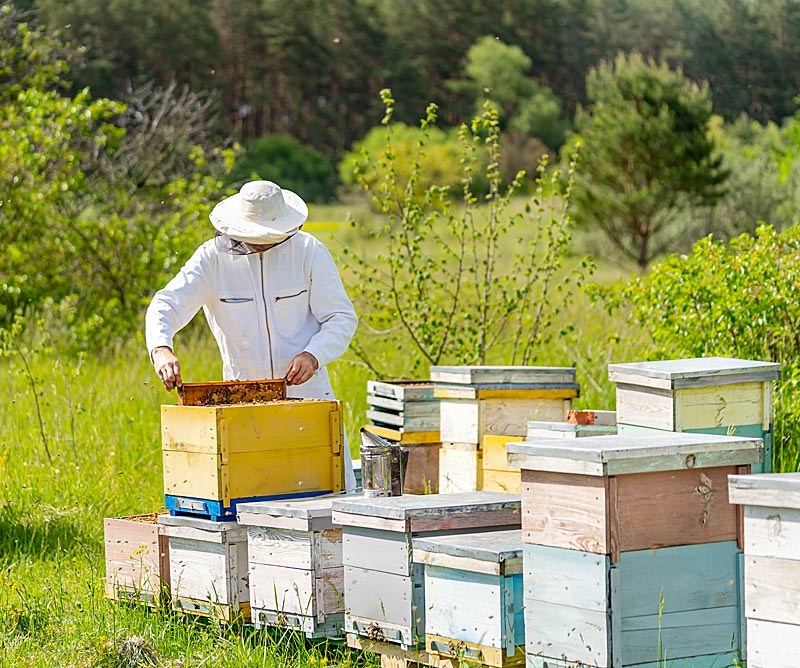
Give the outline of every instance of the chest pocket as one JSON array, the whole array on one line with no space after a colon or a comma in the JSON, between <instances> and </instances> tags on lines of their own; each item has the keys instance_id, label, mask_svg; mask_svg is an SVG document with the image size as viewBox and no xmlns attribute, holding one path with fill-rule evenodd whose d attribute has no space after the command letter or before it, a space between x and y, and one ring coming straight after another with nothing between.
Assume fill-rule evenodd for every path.
<instances>
[{"instance_id":1,"label":"chest pocket","mask_svg":"<svg viewBox=\"0 0 800 668\"><path fill-rule=\"evenodd\" d=\"M310 313L310 283L303 283L291 288L280 288L275 290L272 297L276 328L283 337L291 339L300 332Z\"/></svg>"},{"instance_id":2,"label":"chest pocket","mask_svg":"<svg viewBox=\"0 0 800 668\"><path fill-rule=\"evenodd\" d=\"M258 314L255 291L250 290L219 290L216 301L215 310L219 326L228 337L234 340L238 340L257 330Z\"/></svg>"}]
</instances>

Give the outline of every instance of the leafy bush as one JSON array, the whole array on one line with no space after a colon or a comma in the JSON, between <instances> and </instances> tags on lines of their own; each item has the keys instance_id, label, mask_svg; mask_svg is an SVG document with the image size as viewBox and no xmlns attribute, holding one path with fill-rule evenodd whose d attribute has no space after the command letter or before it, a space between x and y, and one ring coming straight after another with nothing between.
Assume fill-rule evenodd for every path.
<instances>
[{"instance_id":1,"label":"leafy bush","mask_svg":"<svg viewBox=\"0 0 800 668\"><path fill-rule=\"evenodd\" d=\"M335 197L337 185L337 176L331 163L323 154L287 135L276 134L263 136L246 144L243 153L238 157L231 177L238 182L253 179L264 179L272 181L301 195L307 201L319 203L329 202Z\"/></svg>"},{"instance_id":2,"label":"leafy bush","mask_svg":"<svg viewBox=\"0 0 800 668\"><path fill-rule=\"evenodd\" d=\"M461 195L460 182L462 177L460 163L462 148L456 131L447 131L434 127L420 128L397 123L375 127L345 155L339 166L339 172L343 183L349 186L362 188L369 191L377 190L380 184L391 178L395 181L394 197L401 197L413 178L413 201L420 204L424 199L424 193L433 186L448 189L451 195ZM388 149L387 155L382 160L372 160L369 156L378 156Z\"/></svg>"},{"instance_id":3,"label":"leafy bush","mask_svg":"<svg viewBox=\"0 0 800 668\"><path fill-rule=\"evenodd\" d=\"M525 204L514 200L525 174L519 173L508 188L503 186L499 119L497 110L487 102L482 113L460 128L457 167L440 174L447 185L426 181L436 175L422 167L429 163L430 138L443 136L434 127L437 107L430 105L409 152L417 157L409 162L396 151L391 125L386 129L387 143L376 147L376 153L365 156L366 165L379 165L375 170L363 166L357 173L360 185L369 191L385 218L384 225L366 232L382 247L378 253L365 253L345 248L345 265L356 277L353 290L361 316L361 326L351 349L379 375L406 375L435 364L533 363L553 334L562 302L558 294L571 279L582 280L583 268L563 269L570 238L569 206L575 159L570 163L563 190L559 170L547 171L546 158L539 164L533 194ZM473 182L481 176L490 186L484 198L473 195ZM389 348L394 352L391 369L377 369L379 356ZM449 184L457 178L462 202L454 204ZM388 123L394 106L390 92L383 91ZM489 160L479 164L478 155L485 151Z\"/></svg>"},{"instance_id":4,"label":"leafy bush","mask_svg":"<svg viewBox=\"0 0 800 668\"><path fill-rule=\"evenodd\" d=\"M796 298L800 279L800 226L793 226L781 232L762 224L753 235L743 234L726 243L709 237L699 240L689 255L674 255L655 265L648 274L615 286L607 296L612 309L629 306L635 319L649 329L654 343L652 354L661 358L717 355L778 362L782 364L782 377L776 391L775 470L797 470L800 463L800 317L800 301Z\"/></svg>"}]
</instances>

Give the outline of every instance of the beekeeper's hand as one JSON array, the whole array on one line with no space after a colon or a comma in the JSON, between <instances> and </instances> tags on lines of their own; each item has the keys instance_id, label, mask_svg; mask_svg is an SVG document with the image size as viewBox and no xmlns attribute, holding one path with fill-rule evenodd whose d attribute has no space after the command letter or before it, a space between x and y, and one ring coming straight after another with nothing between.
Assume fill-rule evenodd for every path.
<instances>
[{"instance_id":1,"label":"beekeeper's hand","mask_svg":"<svg viewBox=\"0 0 800 668\"><path fill-rule=\"evenodd\" d=\"M286 379L288 385L299 385L307 382L318 368L319 364L316 358L310 352L302 352L295 356L291 361L287 370Z\"/></svg>"},{"instance_id":2,"label":"beekeeper's hand","mask_svg":"<svg viewBox=\"0 0 800 668\"><path fill-rule=\"evenodd\" d=\"M170 391L176 387L182 387L183 384L180 373L180 363L170 347L162 346L154 349L151 356L156 373L161 380L166 390Z\"/></svg>"}]
</instances>

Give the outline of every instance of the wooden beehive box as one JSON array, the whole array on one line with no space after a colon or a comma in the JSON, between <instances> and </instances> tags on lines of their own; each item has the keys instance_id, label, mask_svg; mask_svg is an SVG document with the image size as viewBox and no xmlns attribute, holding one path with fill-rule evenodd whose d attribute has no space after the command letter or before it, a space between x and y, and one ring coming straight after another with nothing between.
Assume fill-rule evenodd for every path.
<instances>
[{"instance_id":1,"label":"wooden beehive box","mask_svg":"<svg viewBox=\"0 0 800 668\"><path fill-rule=\"evenodd\" d=\"M607 668L657 663L659 645L677 665L726 665L742 647L740 573L740 514L728 502L727 475L749 472L750 466L759 464L763 455L762 440L727 436L653 431L647 434L586 437L579 440L546 439L508 444L509 464L521 467L525 579L526 651L533 666L558 666L558 660Z\"/></svg>"},{"instance_id":2,"label":"wooden beehive box","mask_svg":"<svg viewBox=\"0 0 800 668\"><path fill-rule=\"evenodd\" d=\"M252 622L259 627L268 626L297 629L310 638L342 637L344 621L344 593L342 555L342 529L333 525L331 519L332 496L305 500L275 501L241 504L238 510L238 522L248 529L249 580Z\"/></svg>"},{"instance_id":3,"label":"wooden beehive box","mask_svg":"<svg viewBox=\"0 0 800 668\"><path fill-rule=\"evenodd\" d=\"M215 618L227 622L248 620L250 612L248 574L247 530L233 521L217 522L201 518L161 515L158 519L161 532L168 537L172 605L175 610Z\"/></svg>"},{"instance_id":4,"label":"wooden beehive box","mask_svg":"<svg viewBox=\"0 0 800 668\"><path fill-rule=\"evenodd\" d=\"M343 529L343 559L345 579L345 631L375 641L399 644L406 648L414 648L424 643L425 601L422 565L413 563L412 538L420 534L435 535L482 529L487 530L516 528L520 521L520 496L488 492L473 492L466 494L444 494L375 498L342 498L333 502L333 522Z\"/></svg>"},{"instance_id":5,"label":"wooden beehive box","mask_svg":"<svg viewBox=\"0 0 800 668\"><path fill-rule=\"evenodd\" d=\"M340 401L298 399L248 405L194 406L162 406L162 449L166 506L172 513L204 516L214 520L235 517L238 503L278 498L311 496L343 490L343 450L342 411Z\"/></svg>"},{"instance_id":6,"label":"wooden beehive box","mask_svg":"<svg viewBox=\"0 0 800 668\"><path fill-rule=\"evenodd\" d=\"M485 435L482 440L481 449L482 480L481 488L486 491L495 491L518 494L520 493L520 474L519 470L508 466L507 459L506 445L510 442L518 442L524 440L521 436Z\"/></svg>"},{"instance_id":7,"label":"wooden beehive box","mask_svg":"<svg viewBox=\"0 0 800 668\"><path fill-rule=\"evenodd\" d=\"M764 461L753 472L771 471L773 407L772 403L773 383L779 376L780 364L729 358L710 357L689 359L609 365L609 379L616 383L617 416L619 433L633 433L654 429L668 431L724 434L764 439L765 453Z\"/></svg>"},{"instance_id":8,"label":"wooden beehive box","mask_svg":"<svg viewBox=\"0 0 800 668\"><path fill-rule=\"evenodd\" d=\"M463 492L483 489L485 464L481 444L485 435L524 436L530 419L553 420L565 420L573 398L579 395L574 368L548 367L530 367L470 366L456 367L432 366L431 379L435 384L434 395L440 399L440 433L442 441L439 464L439 492Z\"/></svg>"},{"instance_id":9,"label":"wooden beehive box","mask_svg":"<svg viewBox=\"0 0 800 668\"><path fill-rule=\"evenodd\" d=\"M436 493L438 489L439 453L441 442L439 431L439 400L433 395L434 387L432 382L419 380L387 381L369 380L367 384L368 430L391 441L399 443L408 453L404 482L404 493L417 494Z\"/></svg>"},{"instance_id":10,"label":"wooden beehive box","mask_svg":"<svg viewBox=\"0 0 800 668\"><path fill-rule=\"evenodd\" d=\"M730 502L744 507L744 568L745 612L747 628L747 649L746 656L748 668L793 668L797 666L800 647L800 473L733 476L729 479Z\"/></svg>"},{"instance_id":11,"label":"wooden beehive box","mask_svg":"<svg viewBox=\"0 0 800 668\"><path fill-rule=\"evenodd\" d=\"M158 606L169 593L169 555L167 538L159 533L156 513L142 515L104 519L104 535L106 566L106 594L110 599L145 603L152 606Z\"/></svg>"},{"instance_id":12,"label":"wooden beehive box","mask_svg":"<svg viewBox=\"0 0 800 668\"><path fill-rule=\"evenodd\" d=\"M424 566L425 614L425 640L427 653L499 668L525 665L523 598L522 539L520 530L512 530L417 538L413 540L413 560Z\"/></svg>"}]
</instances>

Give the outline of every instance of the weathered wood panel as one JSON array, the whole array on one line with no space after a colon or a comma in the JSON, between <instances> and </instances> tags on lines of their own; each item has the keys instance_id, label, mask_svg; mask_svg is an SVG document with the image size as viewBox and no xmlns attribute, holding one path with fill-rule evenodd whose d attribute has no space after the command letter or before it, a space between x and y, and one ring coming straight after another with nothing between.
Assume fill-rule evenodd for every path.
<instances>
[{"instance_id":1,"label":"weathered wood panel","mask_svg":"<svg viewBox=\"0 0 800 668\"><path fill-rule=\"evenodd\" d=\"M672 360L616 364L609 364L609 380L618 383L627 383L672 390L684 387L696 387L757 381L764 382L778 379L780 364L768 362L717 357L706 357Z\"/></svg>"},{"instance_id":2,"label":"weathered wood panel","mask_svg":"<svg viewBox=\"0 0 800 668\"><path fill-rule=\"evenodd\" d=\"M622 643L622 666L646 663L656 663L665 655L670 659L690 658L706 655L717 657L720 666L731 665L738 652L730 648L740 643L738 609L734 606L707 609L629 618L623 618ZM659 657L659 646L662 650L662 657Z\"/></svg>"},{"instance_id":3,"label":"weathered wood panel","mask_svg":"<svg viewBox=\"0 0 800 668\"><path fill-rule=\"evenodd\" d=\"M800 561L800 510L777 507L772 508L747 505L744 510L744 548L747 556L772 557Z\"/></svg>"},{"instance_id":4,"label":"weathered wood panel","mask_svg":"<svg viewBox=\"0 0 800 668\"><path fill-rule=\"evenodd\" d=\"M104 536L106 567L106 593L111 599L138 600L149 603L156 603L161 598L162 590L169 591L169 550L167 537L159 535L155 514L140 516L104 519Z\"/></svg>"},{"instance_id":5,"label":"weathered wood panel","mask_svg":"<svg viewBox=\"0 0 800 668\"><path fill-rule=\"evenodd\" d=\"M431 381L417 380L389 381L383 381L367 380L367 391L369 395L381 396L404 402L409 401L414 401L433 400L433 395L434 385Z\"/></svg>"},{"instance_id":6,"label":"weathered wood panel","mask_svg":"<svg viewBox=\"0 0 800 668\"><path fill-rule=\"evenodd\" d=\"M611 500L612 528L619 551L629 551L732 540L737 538L736 508L728 503L728 488L727 475L737 473L737 467L720 467L695 470L669 471L616 476L616 496Z\"/></svg>"},{"instance_id":7,"label":"weathered wood panel","mask_svg":"<svg viewBox=\"0 0 800 668\"><path fill-rule=\"evenodd\" d=\"M521 490L521 480L519 471L515 470L505 470L499 471L484 468L483 473L483 490L519 494Z\"/></svg>"},{"instance_id":8,"label":"weathered wood panel","mask_svg":"<svg viewBox=\"0 0 800 668\"><path fill-rule=\"evenodd\" d=\"M765 392L765 383L752 382L740 384L681 389L676 391L675 401L679 404L675 414L680 416L680 420L676 425L676 429L680 431L713 427L723 427L752 424L766 424L768 429L771 422L771 392Z\"/></svg>"},{"instance_id":9,"label":"weathered wood panel","mask_svg":"<svg viewBox=\"0 0 800 668\"><path fill-rule=\"evenodd\" d=\"M544 656L552 654L569 658L567 665L611 666L610 615L606 612L593 611L536 600L525 600L525 613L526 627L525 632L526 654Z\"/></svg>"},{"instance_id":10,"label":"weathered wood panel","mask_svg":"<svg viewBox=\"0 0 800 668\"><path fill-rule=\"evenodd\" d=\"M524 542L603 554L611 553L608 526L608 508L607 479L601 477L542 472L523 469L521 473L521 493L523 501L522 526Z\"/></svg>"},{"instance_id":11,"label":"weathered wood panel","mask_svg":"<svg viewBox=\"0 0 800 668\"><path fill-rule=\"evenodd\" d=\"M223 606L238 608L240 603L248 601L247 589L239 586L247 582L247 571L240 573L239 566L242 559L238 553L243 550L246 563L246 544L221 545L171 537L169 541L170 545L170 572L173 600L178 597L183 598L202 600Z\"/></svg>"},{"instance_id":12,"label":"weathered wood panel","mask_svg":"<svg viewBox=\"0 0 800 668\"><path fill-rule=\"evenodd\" d=\"M518 442L523 440L523 436L514 436L485 434L482 438L481 447L483 451L483 468L499 471L510 470L508 466L507 459L506 444L509 442Z\"/></svg>"},{"instance_id":13,"label":"weathered wood panel","mask_svg":"<svg viewBox=\"0 0 800 668\"><path fill-rule=\"evenodd\" d=\"M359 527L345 527L343 531L343 565L348 566L391 573L410 577L411 567L411 538L406 534Z\"/></svg>"},{"instance_id":14,"label":"weathered wood panel","mask_svg":"<svg viewBox=\"0 0 800 668\"><path fill-rule=\"evenodd\" d=\"M482 452L477 450L464 450L452 449L444 442L439 452L439 478L438 485L440 493L463 493L482 489L483 477Z\"/></svg>"},{"instance_id":15,"label":"weathered wood panel","mask_svg":"<svg viewBox=\"0 0 800 668\"><path fill-rule=\"evenodd\" d=\"M800 510L800 473L774 473L760 475L731 477L729 482L731 503L743 504L780 509L791 509Z\"/></svg>"},{"instance_id":16,"label":"weathered wood panel","mask_svg":"<svg viewBox=\"0 0 800 668\"><path fill-rule=\"evenodd\" d=\"M740 552L735 541L630 552L623 552L616 567L620 574L619 604L622 617L633 617L658 615L660 598L663 592L664 614L696 610L708 610L720 607L736 607L738 603L738 556Z\"/></svg>"},{"instance_id":17,"label":"weathered wood panel","mask_svg":"<svg viewBox=\"0 0 800 668\"><path fill-rule=\"evenodd\" d=\"M770 557L752 556L745 554L745 595L746 617L788 624L800 625L800 561Z\"/></svg>"},{"instance_id":18,"label":"weathered wood panel","mask_svg":"<svg viewBox=\"0 0 800 668\"><path fill-rule=\"evenodd\" d=\"M797 668L798 662L798 648L800 648L800 626L754 619L747 619L748 644L747 663L748 668Z\"/></svg>"},{"instance_id":19,"label":"weathered wood panel","mask_svg":"<svg viewBox=\"0 0 800 668\"><path fill-rule=\"evenodd\" d=\"M521 384L530 383L575 383L576 368L568 367L499 366L431 366L430 371L430 379L435 383L448 383L472 385L477 384L496 383Z\"/></svg>"},{"instance_id":20,"label":"weathered wood panel","mask_svg":"<svg viewBox=\"0 0 800 668\"><path fill-rule=\"evenodd\" d=\"M404 494L434 494L438 492L439 474L439 454L441 447L441 443L433 442L422 444L406 444L402 446L408 453L408 459L405 472L404 485Z\"/></svg>"},{"instance_id":21,"label":"weathered wood panel","mask_svg":"<svg viewBox=\"0 0 800 668\"><path fill-rule=\"evenodd\" d=\"M274 566L257 563L250 563L251 601L253 606L262 609L276 611L280 613L316 616L317 612L316 585L313 571L296 568L288 568L284 566Z\"/></svg>"},{"instance_id":22,"label":"weathered wood panel","mask_svg":"<svg viewBox=\"0 0 800 668\"><path fill-rule=\"evenodd\" d=\"M675 400L673 391L644 387L618 384L616 388L616 410L618 423L645 426L668 431L675 431Z\"/></svg>"},{"instance_id":23,"label":"weathered wood panel","mask_svg":"<svg viewBox=\"0 0 800 668\"><path fill-rule=\"evenodd\" d=\"M426 565L424 579L426 607L425 620L425 633L467 642L495 647L505 647L505 615L501 577L492 575Z\"/></svg>"},{"instance_id":24,"label":"weathered wood panel","mask_svg":"<svg viewBox=\"0 0 800 668\"><path fill-rule=\"evenodd\" d=\"M311 536L308 532L250 527L248 531L249 551L249 559L251 564L255 563L304 569L312 569L314 565Z\"/></svg>"},{"instance_id":25,"label":"weathered wood panel","mask_svg":"<svg viewBox=\"0 0 800 668\"><path fill-rule=\"evenodd\" d=\"M439 401L433 399L426 401L405 401L368 394L366 400L369 407L379 410L384 410L408 417L418 417L427 416L438 417L439 413Z\"/></svg>"},{"instance_id":26,"label":"weathered wood panel","mask_svg":"<svg viewBox=\"0 0 800 668\"><path fill-rule=\"evenodd\" d=\"M432 431L439 427L439 414L417 416L413 416L386 411L368 410L366 413L368 419L378 424L391 425L409 431Z\"/></svg>"},{"instance_id":27,"label":"weathered wood panel","mask_svg":"<svg viewBox=\"0 0 800 668\"><path fill-rule=\"evenodd\" d=\"M527 544L523 546L524 554L524 601L539 601L604 613L610 608L609 573L610 564L608 556L563 548Z\"/></svg>"}]
</instances>

